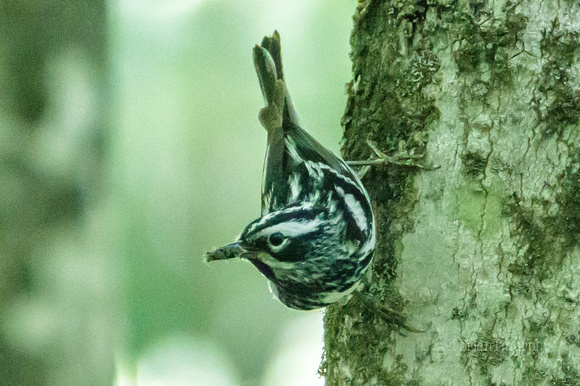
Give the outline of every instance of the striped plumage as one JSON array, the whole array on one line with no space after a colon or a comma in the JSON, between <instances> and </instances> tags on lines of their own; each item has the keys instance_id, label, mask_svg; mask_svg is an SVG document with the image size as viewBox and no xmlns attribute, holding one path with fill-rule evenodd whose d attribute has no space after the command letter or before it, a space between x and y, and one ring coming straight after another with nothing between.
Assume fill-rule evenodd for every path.
<instances>
[{"instance_id":1,"label":"striped plumage","mask_svg":"<svg viewBox=\"0 0 580 386\"><path fill-rule=\"evenodd\" d=\"M248 259L270 280L272 289L277 298L288 307L306 310L324 307L340 300L352 293L359 285L370 264L376 243L373 212L367 192L354 171L342 160L321 145L302 128L285 86L281 60L279 35L276 31L272 37L265 37L261 45L254 48L254 62L266 104L260 112L260 120L268 133L268 146L265 164L262 197L262 215L246 227L237 241L207 254L207 261L239 257Z\"/></svg>"}]
</instances>

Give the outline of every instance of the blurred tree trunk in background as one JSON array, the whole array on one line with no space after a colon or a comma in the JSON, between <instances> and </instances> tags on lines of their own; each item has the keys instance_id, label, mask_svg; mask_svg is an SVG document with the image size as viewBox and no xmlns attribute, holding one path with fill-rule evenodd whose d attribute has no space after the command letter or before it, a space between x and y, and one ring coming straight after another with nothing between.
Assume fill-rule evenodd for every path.
<instances>
[{"instance_id":1,"label":"blurred tree trunk in background","mask_svg":"<svg viewBox=\"0 0 580 386\"><path fill-rule=\"evenodd\" d=\"M0 17L0 170L0 385L56 385L111 384L114 378L113 343L119 338L114 286L115 270L106 258L108 241L101 231L106 220L103 209L103 178L105 97L108 92L105 30L106 9L104 1L2 1Z\"/></svg>"},{"instance_id":2,"label":"blurred tree trunk in background","mask_svg":"<svg viewBox=\"0 0 580 386\"><path fill-rule=\"evenodd\" d=\"M398 334L372 311L353 301L348 306L330 306L325 317L325 357L320 369L329 384L457 384L580 384L580 121L580 3L531 0L526 2L496 1L447 2L377 1L359 3L351 39L354 78L348 88L348 102L344 118L346 159L366 159L370 153L365 141L370 135L387 154L405 151L426 154L426 163L442 166L433 172L398 167L376 168L364 178L376 210L379 247L375 257L370 292L387 305L407 315L412 326L428 326L427 332Z\"/></svg>"}]
</instances>

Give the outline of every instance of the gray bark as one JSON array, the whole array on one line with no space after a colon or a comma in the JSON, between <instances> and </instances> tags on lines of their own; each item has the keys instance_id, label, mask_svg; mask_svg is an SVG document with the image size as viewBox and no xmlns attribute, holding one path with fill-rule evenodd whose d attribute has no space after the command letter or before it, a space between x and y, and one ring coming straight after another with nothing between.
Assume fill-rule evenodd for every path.
<instances>
[{"instance_id":1,"label":"gray bark","mask_svg":"<svg viewBox=\"0 0 580 386\"><path fill-rule=\"evenodd\" d=\"M426 154L426 163L442 166L433 172L397 167L375 168L364 179L376 211L379 244L371 276L370 292L386 305L407 315L410 324L429 327L425 332L400 334L372 311L353 300L347 305L329 307L325 316L325 356L320 368L329 384L442 384L446 385L487 384L580 384L580 237L580 2L530 0L516 4L508 1L433 2L411 1L370 1L358 5L351 40L354 77L348 88L348 102L343 122L345 131L344 159L366 159L370 153L365 141L369 135L387 153L406 151Z\"/></svg>"}]
</instances>

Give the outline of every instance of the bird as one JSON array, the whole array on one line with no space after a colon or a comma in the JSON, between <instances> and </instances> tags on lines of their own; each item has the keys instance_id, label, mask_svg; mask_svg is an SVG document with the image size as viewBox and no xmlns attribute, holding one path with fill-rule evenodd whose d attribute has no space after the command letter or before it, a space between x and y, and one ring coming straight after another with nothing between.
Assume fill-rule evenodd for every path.
<instances>
[{"instance_id":1,"label":"bird","mask_svg":"<svg viewBox=\"0 0 580 386\"><path fill-rule=\"evenodd\" d=\"M288 307L300 310L309 310L326 307L335 303L348 301L361 286L372 261L376 246L376 228L372 205L368 193L357 174L346 162L322 145L306 131L295 110L285 83L282 63L280 35L276 30L271 36L267 36L253 50L253 60L265 104L259 113L259 120L267 133L267 148L263 174L261 201L261 215L245 227L236 241L207 253L205 258L207 262L237 258L248 260L268 279L273 293L278 300Z\"/></svg>"}]
</instances>

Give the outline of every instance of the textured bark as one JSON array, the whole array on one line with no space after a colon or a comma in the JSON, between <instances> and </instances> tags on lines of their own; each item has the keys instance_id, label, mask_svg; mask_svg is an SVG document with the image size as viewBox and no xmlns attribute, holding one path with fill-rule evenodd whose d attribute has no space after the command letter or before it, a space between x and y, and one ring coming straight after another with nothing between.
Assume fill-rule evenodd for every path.
<instances>
[{"instance_id":1,"label":"textured bark","mask_svg":"<svg viewBox=\"0 0 580 386\"><path fill-rule=\"evenodd\" d=\"M442 166L435 172L393 167L373 170L364 178L377 215L379 248L375 256L369 291L390 307L407 315L412 326L428 326L427 332L401 334L355 300L346 305L329 307L325 317L325 356L320 369L329 384L443 384L447 385L520 384L580 384L580 235L580 2L527 0L516 4L508 1L368 1L357 8L351 40L354 79L348 86L348 101L344 118L346 159L366 159L370 153L365 141L369 135L386 153L404 150L426 154L426 163Z\"/></svg>"}]
</instances>

